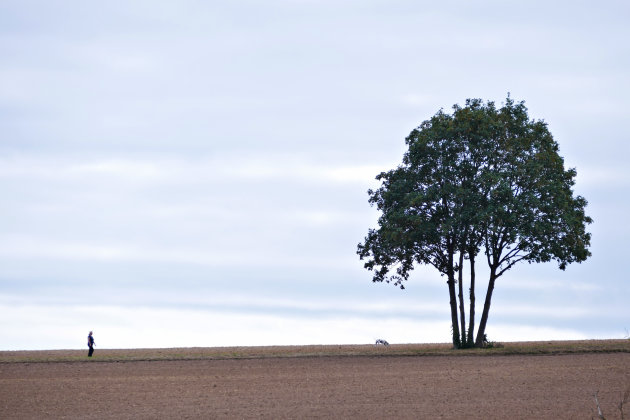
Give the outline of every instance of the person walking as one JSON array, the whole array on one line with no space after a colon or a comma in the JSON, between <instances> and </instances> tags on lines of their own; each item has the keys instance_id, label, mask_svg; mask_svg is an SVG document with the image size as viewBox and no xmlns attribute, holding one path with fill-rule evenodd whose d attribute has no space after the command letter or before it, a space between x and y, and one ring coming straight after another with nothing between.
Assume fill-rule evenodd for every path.
<instances>
[{"instance_id":1,"label":"person walking","mask_svg":"<svg viewBox=\"0 0 630 420\"><path fill-rule=\"evenodd\" d=\"M91 331L90 330L88 337L88 341L87 343L89 348L88 357L92 357L94 350L95 341L93 336L93 332Z\"/></svg>"}]
</instances>

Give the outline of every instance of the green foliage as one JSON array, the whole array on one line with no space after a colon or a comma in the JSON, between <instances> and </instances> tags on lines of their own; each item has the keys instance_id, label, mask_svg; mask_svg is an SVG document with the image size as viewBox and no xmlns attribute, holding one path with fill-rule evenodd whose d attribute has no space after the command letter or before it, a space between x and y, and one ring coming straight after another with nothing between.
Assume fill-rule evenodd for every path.
<instances>
[{"instance_id":1,"label":"green foliage","mask_svg":"<svg viewBox=\"0 0 630 420\"><path fill-rule=\"evenodd\" d=\"M466 107L454 106L452 115L440 111L411 132L405 140L408 148L399 167L376 176L381 183L380 189L368 191L370 203L381 211L377 229L370 229L363 243L358 244L357 254L365 261L364 267L373 272L373 282L391 282L402 288L416 264L431 265L448 278L449 290L455 284L454 273L462 269L453 259L454 253L465 253L469 259L483 250L490 268L492 288L496 279L520 261L537 263L555 260L563 271L569 263L585 261L590 255L590 235L585 228L593 220L585 215L586 199L572 194L576 169L566 169L557 144L543 121L529 120L524 102L515 103L508 95L504 107L497 109L493 103L475 99L466 100ZM453 324L453 343L457 348L467 341L464 335L460 338L457 326ZM452 293L451 304L454 320L457 311Z\"/></svg>"}]
</instances>

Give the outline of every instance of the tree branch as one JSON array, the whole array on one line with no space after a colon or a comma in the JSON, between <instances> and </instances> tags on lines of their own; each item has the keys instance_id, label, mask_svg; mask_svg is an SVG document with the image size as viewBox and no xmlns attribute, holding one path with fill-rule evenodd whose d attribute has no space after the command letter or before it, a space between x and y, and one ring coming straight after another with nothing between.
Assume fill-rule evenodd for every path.
<instances>
[{"instance_id":1,"label":"tree branch","mask_svg":"<svg viewBox=\"0 0 630 420\"><path fill-rule=\"evenodd\" d=\"M499 261L499 266L512 259L517 257L519 252L523 251L522 250L519 245L517 247L510 249L509 250L507 254ZM519 256L519 261L523 258L526 256Z\"/></svg>"},{"instance_id":2,"label":"tree branch","mask_svg":"<svg viewBox=\"0 0 630 420\"><path fill-rule=\"evenodd\" d=\"M515 259L508 264L505 268L498 272L498 273L496 276L496 278L500 277L503 273L507 271L516 264L526 258L526 256L524 255L517 259Z\"/></svg>"}]
</instances>

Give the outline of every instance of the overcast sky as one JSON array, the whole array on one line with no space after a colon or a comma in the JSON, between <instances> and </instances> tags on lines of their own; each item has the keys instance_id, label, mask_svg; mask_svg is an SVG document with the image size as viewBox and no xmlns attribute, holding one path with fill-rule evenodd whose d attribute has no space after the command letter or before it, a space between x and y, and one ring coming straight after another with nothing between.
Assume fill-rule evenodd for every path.
<instances>
[{"instance_id":1,"label":"overcast sky","mask_svg":"<svg viewBox=\"0 0 630 420\"><path fill-rule=\"evenodd\" d=\"M593 217L592 258L563 272L554 264L516 266L497 282L487 332L492 341L625 337L630 326L630 312L627 267L630 203L629 139L630 7L626 1L474 2L265 0L261 1L48 1L0 0L0 349L84 348L88 330L93 330L99 348L172 347L284 344L372 343L378 337L393 342L450 342L448 286L434 269L419 266L403 291L386 284L373 284L355 249L379 215L368 203L367 189L378 186L373 177L400 164L409 132L441 109L474 97L501 103L507 95L526 102L531 118L546 120L567 166L578 170L575 192L588 199L587 214Z\"/></svg>"}]
</instances>

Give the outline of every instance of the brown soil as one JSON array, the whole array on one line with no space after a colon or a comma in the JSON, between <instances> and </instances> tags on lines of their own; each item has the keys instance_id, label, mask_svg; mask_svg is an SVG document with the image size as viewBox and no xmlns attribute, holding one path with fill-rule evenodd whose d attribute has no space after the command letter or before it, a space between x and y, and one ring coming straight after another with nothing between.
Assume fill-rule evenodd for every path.
<instances>
[{"instance_id":1,"label":"brown soil","mask_svg":"<svg viewBox=\"0 0 630 420\"><path fill-rule=\"evenodd\" d=\"M380 354L324 355L291 353L288 357L258 355L240 358L199 357L199 350L189 350L189 359L177 360L173 358L121 361L104 361L97 356L89 361L19 361L20 352L13 352L0 363L0 419L59 418L388 418L579 419L598 418L593 394L597 391L602 409L608 419L621 418L618 405L630 383L630 352L527 355L438 355L413 356L397 354L393 345L390 355L383 349ZM630 418L630 401L625 409L626 418Z\"/></svg>"}]
</instances>

